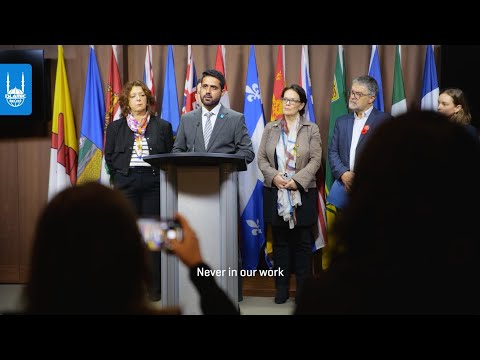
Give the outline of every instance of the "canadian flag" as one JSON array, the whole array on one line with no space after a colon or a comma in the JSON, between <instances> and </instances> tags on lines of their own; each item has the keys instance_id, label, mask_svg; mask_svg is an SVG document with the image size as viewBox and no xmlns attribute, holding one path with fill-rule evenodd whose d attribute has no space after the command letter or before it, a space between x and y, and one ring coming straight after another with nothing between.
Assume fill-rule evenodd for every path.
<instances>
[{"instance_id":1,"label":"canadian flag","mask_svg":"<svg viewBox=\"0 0 480 360\"><path fill-rule=\"evenodd\" d=\"M226 79L225 57L225 49L224 45L218 45L217 48L215 67L215 69L222 73ZM224 93L220 100L220 103L224 106L228 108L230 108L230 104L227 86L227 83L225 82L224 90L226 91Z\"/></svg>"},{"instance_id":2,"label":"canadian flag","mask_svg":"<svg viewBox=\"0 0 480 360\"><path fill-rule=\"evenodd\" d=\"M144 69L144 73L143 78L144 76L144 82L147 86L151 92L154 97L156 102L156 92L155 88L153 72L152 63L152 47L151 45L147 45ZM155 104L154 108L156 108L156 104Z\"/></svg>"}]
</instances>

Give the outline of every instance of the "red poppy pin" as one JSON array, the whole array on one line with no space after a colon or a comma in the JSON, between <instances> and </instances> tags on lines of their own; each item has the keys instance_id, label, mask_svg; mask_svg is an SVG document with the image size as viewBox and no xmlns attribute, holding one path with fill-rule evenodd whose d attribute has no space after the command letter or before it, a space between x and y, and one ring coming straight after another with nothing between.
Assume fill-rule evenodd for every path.
<instances>
[{"instance_id":1,"label":"red poppy pin","mask_svg":"<svg viewBox=\"0 0 480 360\"><path fill-rule=\"evenodd\" d=\"M361 134L364 135L369 131L369 125L365 125L362 129Z\"/></svg>"}]
</instances>

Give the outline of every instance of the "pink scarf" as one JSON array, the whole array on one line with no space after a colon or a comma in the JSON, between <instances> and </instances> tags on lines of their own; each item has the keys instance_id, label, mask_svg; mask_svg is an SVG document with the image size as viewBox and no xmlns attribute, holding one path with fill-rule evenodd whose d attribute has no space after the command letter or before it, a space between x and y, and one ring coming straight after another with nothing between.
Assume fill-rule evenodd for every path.
<instances>
[{"instance_id":1,"label":"pink scarf","mask_svg":"<svg viewBox=\"0 0 480 360\"><path fill-rule=\"evenodd\" d=\"M139 123L131 113L127 115L127 123L130 129L134 132L135 136L135 150L138 157L141 158L143 153L142 143L146 129L150 119L150 115L148 113L142 118Z\"/></svg>"}]
</instances>

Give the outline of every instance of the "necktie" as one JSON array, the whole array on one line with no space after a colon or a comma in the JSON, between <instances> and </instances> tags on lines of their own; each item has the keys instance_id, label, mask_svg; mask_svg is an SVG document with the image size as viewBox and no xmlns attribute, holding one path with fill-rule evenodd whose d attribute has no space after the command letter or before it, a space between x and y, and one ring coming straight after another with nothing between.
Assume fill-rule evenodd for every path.
<instances>
[{"instance_id":1,"label":"necktie","mask_svg":"<svg viewBox=\"0 0 480 360\"><path fill-rule=\"evenodd\" d=\"M204 135L205 149L207 148L212 131L212 129L211 116L215 114L211 112L209 112L204 115L207 117L207 122L206 120L204 131Z\"/></svg>"}]
</instances>

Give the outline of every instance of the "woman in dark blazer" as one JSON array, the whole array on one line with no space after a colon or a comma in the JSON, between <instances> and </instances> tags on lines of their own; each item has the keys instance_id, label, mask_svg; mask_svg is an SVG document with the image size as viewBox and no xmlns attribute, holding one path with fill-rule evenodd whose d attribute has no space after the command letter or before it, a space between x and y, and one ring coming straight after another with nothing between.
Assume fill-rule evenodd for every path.
<instances>
[{"instance_id":1,"label":"woman in dark blazer","mask_svg":"<svg viewBox=\"0 0 480 360\"><path fill-rule=\"evenodd\" d=\"M123 192L133 205L139 217L160 217L160 203L159 172L142 159L146 156L161 153L169 153L173 145L173 133L171 123L157 117L154 110L155 99L148 87L141 81L137 80L126 83L119 98L122 117L108 125L106 132L105 158L115 188ZM151 292L151 298L158 301L160 297L160 254L153 252L152 257L154 280L154 288Z\"/></svg>"},{"instance_id":2,"label":"woman in dark blazer","mask_svg":"<svg viewBox=\"0 0 480 360\"><path fill-rule=\"evenodd\" d=\"M304 279L310 274L313 237L312 226L317 223L318 215L316 205L318 194L316 184L316 174L320 167L322 151L320 134L318 126L303 117L307 100L305 91L301 86L294 84L283 89L282 93L283 115L282 119L271 122L266 125L258 152L258 165L264 177L264 221L272 224L274 268L279 270L279 274L275 277L276 285L275 303L280 304L286 302L289 296L289 283L291 268L295 271L297 284L296 291L297 298ZM289 265L292 259L294 266Z\"/></svg>"}]
</instances>

